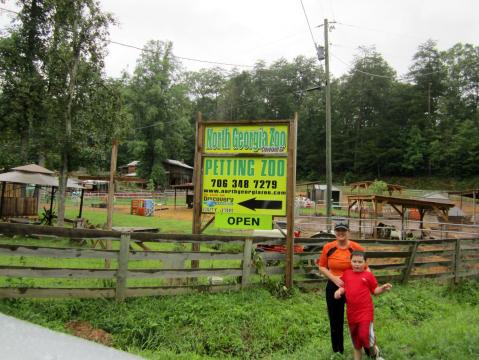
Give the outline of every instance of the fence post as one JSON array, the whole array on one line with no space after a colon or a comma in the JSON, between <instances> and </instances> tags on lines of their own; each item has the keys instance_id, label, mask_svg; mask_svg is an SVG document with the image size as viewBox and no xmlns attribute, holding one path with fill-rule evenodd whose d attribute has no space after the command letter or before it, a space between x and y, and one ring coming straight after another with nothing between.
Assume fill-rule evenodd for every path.
<instances>
[{"instance_id":1,"label":"fence post","mask_svg":"<svg viewBox=\"0 0 479 360\"><path fill-rule=\"evenodd\" d=\"M414 265L416 255L419 243L416 239L416 242L412 245L411 250L411 254L409 258L408 262L403 274L402 283L406 283L408 280L411 272Z\"/></svg>"},{"instance_id":2,"label":"fence post","mask_svg":"<svg viewBox=\"0 0 479 360\"><path fill-rule=\"evenodd\" d=\"M130 233L122 233L120 241L120 249L118 253L118 267L116 275L116 289L115 296L116 300L121 302L125 299L126 295L127 274L128 270L128 259L129 251Z\"/></svg>"},{"instance_id":3,"label":"fence post","mask_svg":"<svg viewBox=\"0 0 479 360\"><path fill-rule=\"evenodd\" d=\"M459 282L459 273L461 262L461 251L460 247L461 243L459 242L461 241L460 239L456 239L455 244L454 263L454 284L460 283Z\"/></svg>"},{"instance_id":4,"label":"fence post","mask_svg":"<svg viewBox=\"0 0 479 360\"><path fill-rule=\"evenodd\" d=\"M247 238L244 243L242 268L243 266L242 273L241 286L244 287L248 284L252 260L251 262L252 243L252 239L248 238Z\"/></svg>"}]
</instances>

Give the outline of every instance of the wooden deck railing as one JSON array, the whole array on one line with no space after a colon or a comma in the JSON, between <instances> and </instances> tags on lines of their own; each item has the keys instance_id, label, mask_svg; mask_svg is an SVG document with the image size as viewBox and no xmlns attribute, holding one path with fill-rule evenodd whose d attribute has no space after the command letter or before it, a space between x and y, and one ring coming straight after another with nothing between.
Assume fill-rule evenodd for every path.
<instances>
[{"instance_id":1,"label":"wooden deck railing","mask_svg":"<svg viewBox=\"0 0 479 360\"><path fill-rule=\"evenodd\" d=\"M121 301L127 297L178 294L196 291L206 291L211 292L240 289L247 286L258 285L260 276L284 275L284 254L271 252L254 253L257 243L284 244L284 239L257 237L147 233L124 233L113 231L61 228L18 224L0 223L0 234L7 236L20 236L20 240L5 238L0 242L0 264L0 298L37 297L113 297ZM431 277L451 280L458 282L462 277L479 276L479 239L409 240L374 240L358 241L366 248L370 267L380 281L397 281L406 282L410 279ZM318 257L323 245L329 240L298 238L296 244L313 247L312 251L295 254L295 284L300 287L315 287L325 280L315 272L314 260ZM90 240L95 246L100 240L114 242L113 250L99 249L86 246ZM74 239L83 245L59 247L56 238ZM202 251L187 251L185 244L202 243ZM188 268L192 259L200 261L200 268ZM103 258L111 263L111 268L105 268ZM25 279L41 279L41 286L34 280L29 282ZM33 239L24 241L25 236Z\"/></svg>"}]
</instances>

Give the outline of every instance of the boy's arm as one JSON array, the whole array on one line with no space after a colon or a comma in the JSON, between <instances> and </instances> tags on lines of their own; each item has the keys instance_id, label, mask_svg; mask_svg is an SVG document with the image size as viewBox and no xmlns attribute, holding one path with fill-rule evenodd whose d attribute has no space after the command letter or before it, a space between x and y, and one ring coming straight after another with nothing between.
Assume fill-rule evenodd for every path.
<instances>
[{"instance_id":1,"label":"boy's arm","mask_svg":"<svg viewBox=\"0 0 479 360\"><path fill-rule=\"evenodd\" d=\"M335 292L334 294L334 298L336 299L340 299L343 294L345 293L345 289L343 287L339 287Z\"/></svg>"},{"instance_id":2,"label":"boy's arm","mask_svg":"<svg viewBox=\"0 0 479 360\"><path fill-rule=\"evenodd\" d=\"M385 283L387 284L384 284L375 288L374 293L374 295L378 295L383 293L384 292L389 291L392 287L393 286L389 283Z\"/></svg>"}]
</instances>

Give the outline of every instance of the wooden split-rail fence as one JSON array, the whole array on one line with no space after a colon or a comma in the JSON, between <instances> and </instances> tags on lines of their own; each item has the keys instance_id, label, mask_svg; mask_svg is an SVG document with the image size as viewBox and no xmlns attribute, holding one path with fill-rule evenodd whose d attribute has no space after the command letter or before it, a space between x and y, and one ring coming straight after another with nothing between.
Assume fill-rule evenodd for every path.
<instances>
[{"instance_id":1,"label":"wooden split-rail fence","mask_svg":"<svg viewBox=\"0 0 479 360\"><path fill-rule=\"evenodd\" d=\"M284 254L276 252L260 252L257 244L280 245L285 243L283 238L179 234L137 233L0 223L0 298L43 298L72 297L87 298L96 297L115 298L120 301L128 297L182 294L197 291L211 292L237 290L249 286L259 286L264 278L277 276L279 282L284 272ZM479 277L479 239L462 238L458 239L426 240L359 240L368 253L370 267L380 281L406 282L410 279L427 278L449 279L457 283L462 277ZM294 244L303 246L305 251L294 255L294 281L296 286L304 288L315 288L325 281L319 274L314 263L328 239L314 238L297 238ZM189 244L201 244L201 251L189 251ZM106 241L112 241L111 251L104 246ZM199 267L190 265L192 261L199 262Z\"/></svg>"}]
</instances>

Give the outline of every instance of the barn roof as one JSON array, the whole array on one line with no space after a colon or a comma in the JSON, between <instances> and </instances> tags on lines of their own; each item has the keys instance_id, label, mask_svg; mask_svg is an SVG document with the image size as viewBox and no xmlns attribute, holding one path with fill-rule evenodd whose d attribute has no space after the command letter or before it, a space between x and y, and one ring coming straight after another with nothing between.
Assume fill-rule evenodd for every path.
<instances>
[{"instance_id":1,"label":"barn roof","mask_svg":"<svg viewBox=\"0 0 479 360\"><path fill-rule=\"evenodd\" d=\"M194 169L193 167L186 164L180 161L171 159L165 159L164 162L172 165L182 167L188 169Z\"/></svg>"}]
</instances>

